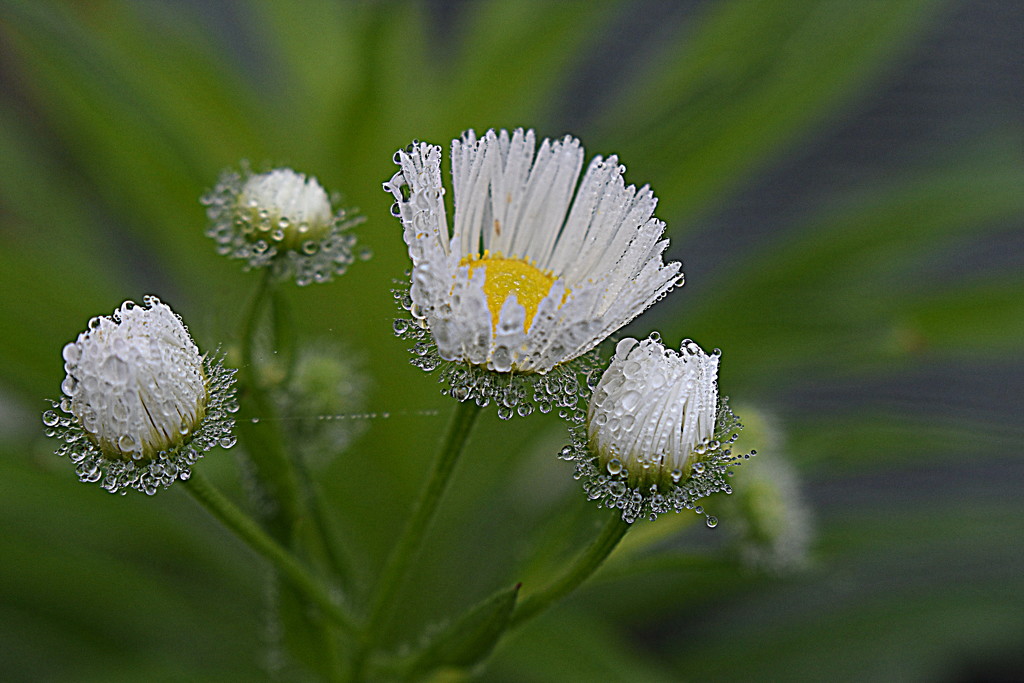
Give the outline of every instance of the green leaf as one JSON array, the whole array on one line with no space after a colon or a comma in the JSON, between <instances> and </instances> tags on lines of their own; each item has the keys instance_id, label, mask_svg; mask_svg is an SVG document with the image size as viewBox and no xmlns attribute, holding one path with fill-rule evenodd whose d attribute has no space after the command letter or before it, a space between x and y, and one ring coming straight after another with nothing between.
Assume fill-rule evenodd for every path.
<instances>
[{"instance_id":1,"label":"green leaf","mask_svg":"<svg viewBox=\"0 0 1024 683\"><path fill-rule=\"evenodd\" d=\"M424 648L404 665L411 678L441 668L471 668L488 656L507 629L517 601L520 585L500 590L475 606L444 629L429 637Z\"/></svg>"},{"instance_id":2,"label":"green leaf","mask_svg":"<svg viewBox=\"0 0 1024 683\"><path fill-rule=\"evenodd\" d=\"M653 175L664 213L692 220L710 205L720 201L754 169L867 88L911 42L940 4L932 0L900 0L884 3L849 3L824 0L771 1L771 0L711 3L690 41L666 41L666 47L655 63L664 65L661 71L636 80L600 126L600 133L618 141L617 131L633 132L619 147L623 158L634 164L638 158L659 168ZM679 231L687 225L675 220L673 229Z\"/></svg>"},{"instance_id":3,"label":"green leaf","mask_svg":"<svg viewBox=\"0 0 1024 683\"><path fill-rule=\"evenodd\" d=\"M502 683L542 683L552 681L633 681L645 683L665 683L687 679L685 668L670 669L664 666L639 643L607 620L584 610L559 610L560 615L547 614L509 637L507 647L501 647L487 671L486 680Z\"/></svg>"},{"instance_id":4,"label":"green leaf","mask_svg":"<svg viewBox=\"0 0 1024 683\"><path fill-rule=\"evenodd\" d=\"M671 321L665 326L674 334L722 347L730 381L759 384L797 378L811 371L835 370L835 358L842 358L844 370L891 361L899 331L914 323L914 301L924 301L950 286L939 280L922 282L913 272L927 257L955 245L955 240L970 240L1020 215L1024 208L1024 168L991 156L989 162L963 158L957 167L912 174L886 188L865 188L829 202L817 215L779 238L774 245L724 270L712 295L693 302L688 315ZM943 312L931 306L930 328L934 330L936 313L946 326L959 326L958 313L979 319L972 300ZM994 326L990 320L984 326L990 340L1001 339L995 346L1011 343L1013 326ZM999 307L1012 314L1012 303L1002 296L983 310ZM932 251L920 249L926 240ZM768 353L773 362L763 362Z\"/></svg>"}]
</instances>

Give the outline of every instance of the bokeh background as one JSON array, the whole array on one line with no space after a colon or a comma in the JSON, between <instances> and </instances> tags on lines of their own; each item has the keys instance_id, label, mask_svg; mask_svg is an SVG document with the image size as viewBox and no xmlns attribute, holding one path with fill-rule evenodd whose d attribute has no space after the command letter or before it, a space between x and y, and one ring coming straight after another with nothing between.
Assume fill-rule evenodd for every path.
<instances>
[{"instance_id":1,"label":"bokeh background","mask_svg":"<svg viewBox=\"0 0 1024 683\"><path fill-rule=\"evenodd\" d=\"M357 235L375 254L332 284L288 290L303 339L337 348L360 385L345 410L378 417L352 419L351 446L317 464L318 477L364 588L404 521L452 406L391 333L393 283L409 265L382 183L394 172L392 153L416 138L446 145L466 128L534 127L540 136L577 135L591 154L620 154L630 183L651 183L688 282L627 329L724 349L721 388L750 419L761 458L785 463L785 496L776 501L800 538L767 572L738 561L735 510L713 531L682 517L653 524L582 591L502 643L480 681L856 680L971 681L1024 677L1024 526L1021 397L1024 386L1024 4L1016 1L802 0L531 2L1 1L0 20L0 677L14 681L254 680L270 675L301 681L302 670L282 660L266 610L267 570L179 490L120 497L76 482L71 464L54 456L38 419L63 379L60 350L92 317L153 292L182 314L202 349L231 348L256 276L215 255L198 199L223 169L244 159L308 171L366 214ZM567 464L554 458L566 432L552 415L501 423L490 410L482 420L433 529L393 633L397 645L504 585L550 573L580 548L605 516L584 500ZM234 452L213 452L199 466L238 501L245 501Z\"/></svg>"}]
</instances>

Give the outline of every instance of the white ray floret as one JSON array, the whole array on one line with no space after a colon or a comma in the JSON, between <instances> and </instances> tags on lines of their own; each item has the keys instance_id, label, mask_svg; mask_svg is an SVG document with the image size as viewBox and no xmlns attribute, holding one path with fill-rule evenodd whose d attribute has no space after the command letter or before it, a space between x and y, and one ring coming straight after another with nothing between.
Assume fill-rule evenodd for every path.
<instances>
[{"instance_id":1,"label":"white ray floret","mask_svg":"<svg viewBox=\"0 0 1024 683\"><path fill-rule=\"evenodd\" d=\"M682 281L680 263L664 263L664 223L652 217L657 201L649 187L626 186L617 157L594 157L579 181L584 155L578 140L569 136L557 141L544 140L537 148L534 132L489 131L479 140L472 130L451 144L455 219L449 228L443 200L440 147L417 142L394 157L401 169L384 187L396 197L395 214L401 218L413 266L411 293L413 315L430 330L441 359L465 362L499 372L544 373L587 352Z\"/></svg>"}]
</instances>

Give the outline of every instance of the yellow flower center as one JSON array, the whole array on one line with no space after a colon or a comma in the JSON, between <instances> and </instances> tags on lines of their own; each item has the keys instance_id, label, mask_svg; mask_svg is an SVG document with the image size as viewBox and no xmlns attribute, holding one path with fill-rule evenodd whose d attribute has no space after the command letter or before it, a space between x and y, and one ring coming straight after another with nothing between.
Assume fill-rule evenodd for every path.
<instances>
[{"instance_id":1,"label":"yellow flower center","mask_svg":"<svg viewBox=\"0 0 1024 683\"><path fill-rule=\"evenodd\" d=\"M498 254L490 254L486 250L482 256L468 255L462 259L461 265L469 265L470 278L476 269L485 268L485 278L484 289L492 319L492 330L496 329L502 306L510 294L515 293L518 303L525 308L524 331L528 331L540 303L548 294L556 279L552 273L544 271L522 259L514 258L505 258Z\"/></svg>"}]
</instances>

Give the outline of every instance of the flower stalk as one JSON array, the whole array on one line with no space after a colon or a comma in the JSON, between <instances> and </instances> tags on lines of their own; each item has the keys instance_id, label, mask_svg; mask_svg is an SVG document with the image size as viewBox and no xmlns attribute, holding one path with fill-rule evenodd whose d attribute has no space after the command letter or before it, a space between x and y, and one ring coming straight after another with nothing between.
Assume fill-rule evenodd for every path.
<instances>
[{"instance_id":1,"label":"flower stalk","mask_svg":"<svg viewBox=\"0 0 1024 683\"><path fill-rule=\"evenodd\" d=\"M403 583L409 567L422 545L427 530L435 514L480 411L480 407L475 402L465 401L457 404L441 449L434 463L428 481L399 541L389 557L382 572L366 628L366 640L373 642L387 622L393 609L393 599Z\"/></svg>"},{"instance_id":2,"label":"flower stalk","mask_svg":"<svg viewBox=\"0 0 1024 683\"><path fill-rule=\"evenodd\" d=\"M261 529L258 524L227 499L201 474L195 472L184 483L184 487L195 500L257 553L266 559L299 591L323 612L334 624L347 633L354 633L355 627L350 617L329 595L320 581L308 572L290 552Z\"/></svg>"},{"instance_id":3,"label":"flower stalk","mask_svg":"<svg viewBox=\"0 0 1024 683\"><path fill-rule=\"evenodd\" d=\"M243 325L241 374L245 396L251 400L254 414L259 416L258 421L242 422L239 427L255 469L259 484L274 503L273 511L265 521L275 537L289 545L299 520L303 517L298 477L287 454L282 433L276 420L276 410L265 388L254 349L259 319L266 303L274 301L272 274L268 269L261 278Z\"/></svg>"},{"instance_id":4,"label":"flower stalk","mask_svg":"<svg viewBox=\"0 0 1024 683\"><path fill-rule=\"evenodd\" d=\"M613 512L600 534L564 574L539 591L526 597L516 609L509 624L513 627L518 626L547 609L559 600L577 588L597 570L617 546L632 525L622 519L621 515Z\"/></svg>"}]
</instances>

